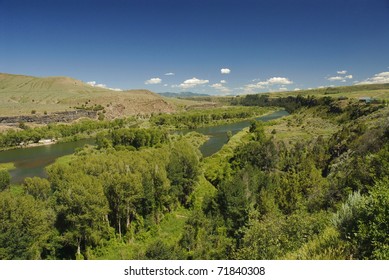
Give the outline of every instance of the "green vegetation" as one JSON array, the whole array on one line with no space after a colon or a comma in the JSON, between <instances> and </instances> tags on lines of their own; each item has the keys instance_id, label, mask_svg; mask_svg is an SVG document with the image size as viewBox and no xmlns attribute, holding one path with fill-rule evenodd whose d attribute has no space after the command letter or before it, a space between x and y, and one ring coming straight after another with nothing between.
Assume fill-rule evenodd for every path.
<instances>
[{"instance_id":1,"label":"green vegetation","mask_svg":"<svg viewBox=\"0 0 389 280\"><path fill-rule=\"evenodd\" d=\"M10 170L15 168L14 163L0 163L0 170Z\"/></svg>"},{"instance_id":2,"label":"green vegetation","mask_svg":"<svg viewBox=\"0 0 389 280\"><path fill-rule=\"evenodd\" d=\"M146 90L136 90L116 91L104 88L91 86L81 81L67 77L46 77L44 78L0 73L0 116L14 116L23 115L28 116L32 114L41 115L67 111L75 111L77 108L95 110L106 110L106 116L110 119L114 118L140 114L145 115L162 112L171 112L175 111L175 105L165 100L160 96Z\"/></svg>"},{"instance_id":3,"label":"green vegetation","mask_svg":"<svg viewBox=\"0 0 389 280\"><path fill-rule=\"evenodd\" d=\"M96 137L96 143L99 149L103 148L114 147L117 149L128 146L138 149L142 147L151 147L160 144L167 143L169 139L167 131L159 129L150 129L128 128L119 128L106 133L105 132L99 133Z\"/></svg>"},{"instance_id":4,"label":"green vegetation","mask_svg":"<svg viewBox=\"0 0 389 280\"><path fill-rule=\"evenodd\" d=\"M196 133L184 135L168 134L163 128L130 128L125 125L107 126L97 136L98 147L87 147L68 157L60 159L48 168L48 179L27 178L22 187L10 187L6 171L0 171L0 258L5 259L389 259L389 122L389 107L381 103L365 103L328 97L291 97L270 99L262 96L253 96L240 99L247 107L232 108L230 114L225 114L227 109L204 110L171 115L152 116L152 124L168 127L190 127L213 124L222 121L250 117L247 113L263 113L271 109L257 108L253 105L281 106L287 104L292 115L266 123L253 121L249 127L230 137L228 142L218 153L203 159L198 149L206 138Z\"/></svg>"},{"instance_id":5,"label":"green vegetation","mask_svg":"<svg viewBox=\"0 0 389 280\"><path fill-rule=\"evenodd\" d=\"M290 92L281 92L273 94L276 97L284 97L292 95L293 96L299 95L306 96L313 95L317 97L332 96L330 97L343 99L348 98L353 98L355 99L367 97L378 99L380 100L385 99L389 99L389 84L366 84L364 85L360 85L337 87L328 87L306 90L301 90Z\"/></svg>"},{"instance_id":6,"label":"green vegetation","mask_svg":"<svg viewBox=\"0 0 389 280\"><path fill-rule=\"evenodd\" d=\"M251 107L223 107L219 108L207 109L200 110L196 110L184 112L177 114L164 114L156 115L151 117L150 122L157 126L161 126L172 127L176 129L189 128L194 128L198 127L209 126L220 124L228 122L236 122L237 120L241 120L248 119L260 116L275 110L275 108Z\"/></svg>"},{"instance_id":7,"label":"green vegetation","mask_svg":"<svg viewBox=\"0 0 389 280\"><path fill-rule=\"evenodd\" d=\"M8 172L8 171L0 169L0 191L4 190L9 186L10 182L10 176Z\"/></svg>"},{"instance_id":8,"label":"green vegetation","mask_svg":"<svg viewBox=\"0 0 389 280\"><path fill-rule=\"evenodd\" d=\"M72 141L83 138L91 138L94 133L101 130L122 128L134 125L136 122L134 117L130 117L125 119L116 119L112 121L99 121L99 122L87 119L68 125L66 124L51 124L42 127L30 128L25 126L23 130L9 130L4 133L0 134L0 149L10 148L23 146L34 143L38 143L42 139L59 139L64 142L68 140Z\"/></svg>"}]
</instances>

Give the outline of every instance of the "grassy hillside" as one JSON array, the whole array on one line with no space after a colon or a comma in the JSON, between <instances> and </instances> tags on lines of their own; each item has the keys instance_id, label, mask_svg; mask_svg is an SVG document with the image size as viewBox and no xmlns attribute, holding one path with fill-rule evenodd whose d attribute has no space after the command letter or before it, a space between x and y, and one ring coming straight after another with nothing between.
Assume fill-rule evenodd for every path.
<instances>
[{"instance_id":1,"label":"grassy hillside","mask_svg":"<svg viewBox=\"0 0 389 280\"><path fill-rule=\"evenodd\" d=\"M158 112L174 112L175 106L158 95L146 90L115 91L88 85L78 80L66 77L52 77L42 78L20 75L0 74L0 116L24 115L29 114L34 110L39 114L61 111L70 110L83 105L88 106L100 105L104 107L106 117L111 118L124 115L147 114Z\"/></svg>"},{"instance_id":2,"label":"grassy hillside","mask_svg":"<svg viewBox=\"0 0 389 280\"><path fill-rule=\"evenodd\" d=\"M371 84L367 85L356 85L352 86L332 87L319 88L315 89L307 90L289 91L285 92L277 92L269 93L270 96L278 97L282 97L298 95L307 96L307 95L324 96L341 97L356 98L369 97L379 99L389 99L389 84Z\"/></svg>"}]
</instances>

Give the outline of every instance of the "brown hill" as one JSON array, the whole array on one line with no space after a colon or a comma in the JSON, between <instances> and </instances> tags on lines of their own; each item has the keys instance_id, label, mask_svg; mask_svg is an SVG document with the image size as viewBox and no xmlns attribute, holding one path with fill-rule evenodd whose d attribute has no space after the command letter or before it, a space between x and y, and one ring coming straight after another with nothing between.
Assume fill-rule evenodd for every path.
<instances>
[{"instance_id":1,"label":"brown hill","mask_svg":"<svg viewBox=\"0 0 389 280\"><path fill-rule=\"evenodd\" d=\"M34 113L39 114L74 110L83 106L89 108L99 105L104 107L106 117L113 118L121 116L142 114L142 115L161 112L171 112L175 111L175 106L158 95L147 90L138 90L116 91L98 87L91 86L81 81L67 77L48 77L44 78L0 73L0 116L9 116L26 115Z\"/></svg>"}]
</instances>

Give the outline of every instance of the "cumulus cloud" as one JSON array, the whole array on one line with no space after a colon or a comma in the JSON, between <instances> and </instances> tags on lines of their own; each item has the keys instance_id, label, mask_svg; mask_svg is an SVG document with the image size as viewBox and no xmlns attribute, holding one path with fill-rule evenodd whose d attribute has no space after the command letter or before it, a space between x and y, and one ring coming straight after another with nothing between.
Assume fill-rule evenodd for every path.
<instances>
[{"instance_id":1,"label":"cumulus cloud","mask_svg":"<svg viewBox=\"0 0 389 280\"><path fill-rule=\"evenodd\" d=\"M389 83L389 72L382 72L377 74L376 74L372 77L365 80L357 83L358 84L378 84Z\"/></svg>"},{"instance_id":2,"label":"cumulus cloud","mask_svg":"<svg viewBox=\"0 0 389 280\"><path fill-rule=\"evenodd\" d=\"M335 76L327 78L327 80L332 81L340 81L344 80L344 77L338 76Z\"/></svg>"},{"instance_id":3,"label":"cumulus cloud","mask_svg":"<svg viewBox=\"0 0 389 280\"><path fill-rule=\"evenodd\" d=\"M174 76L175 74L176 73L168 72L170 73L166 73L163 75L170 76Z\"/></svg>"},{"instance_id":4,"label":"cumulus cloud","mask_svg":"<svg viewBox=\"0 0 389 280\"><path fill-rule=\"evenodd\" d=\"M285 85L292 84L294 83L287 78L281 77L274 77L272 78L271 78L264 82L265 83L267 83L271 85ZM261 83L260 81L259 83Z\"/></svg>"},{"instance_id":5,"label":"cumulus cloud","mask_svg":"<svg viewBox=\"0 0 389 280\"><path fill-rule=\"evenodd\" d=\"M344 75L348 72L345 70L341 70L336 72L338 73L336 74Z\"/></svg>"},{"instance_id":6,"label":"cumulus cloud","mask_svg":"<svg viewBox=\"0 0 389 280\"><path fill-rule=\"evenodd\" d=\"M279 91L287 91L289 90L285 87L281 87L280 89L279 87Z\"/></svg>"},{"instance_id":7,"label":"cumulus cloud","mask_svg":"<svg viewBox=\"0 0 389 280\"><path fill-rule=\"evenodd\" d=\"M223 68L219 71L221 71L221 74L230 74L231 70L227 68Z\"/></svg>"},{"instance_id":8,"label":"cumulus cloud","mask_svg":"<svg viewBox=\"0 0 389 280\"><path fill-rule=\"evenodd\" d=\"M286 85L293 84L293 81L289 80L288 78L282 77L272 77L265 81L260 81L254 84L252 84L246 85L247 88L258 89L262 89L272 85Z\"/></svg>"},{"instance_id":9,"label":"cumulus cloud","mask_svg":"<svg viewBox=\"0 0 389 280\"><path fill-rule=\"evenodd\" d=\"M347 75L345 76L335 76L329 77L326 79L333 82L335 81L339 81L344 83L348 81L346 80L351 80L353 77L353 75ZM337 71L338 74L344 75L348 72L345 70L341 70L343 71Z\"/></svg>"},{"instance_id":10,"label":"cumulus cloud","mask_svg":"<svg viewBox=\"0 0 389 280\"><path fill-rule=\"evenodd\" d=\"M177 86L183 89L186 89L191 88L196 86L205 84L209 83L209 80L204 80L198 79L194 77L192 79L188 79L184 81L184 82Z\"/></svg>"},{"instance_id":11,"label":"cumulus cloud","mask_svg":"<svg viewBox=\"0 0 389 280\"><path fill-rule=\"evenodd\" d=\"M298 88L295 88L294 91L300 91L302 89Z\"/></svg>"},{"instance_id":12,"label":"cumulus cloud","mask_svg":"<svg viewBox=\"0 0 389 280\"><path fill-rule=\"evenodd\" d=\"M265 81L260 81L256 83L252 84L249 84L244 87L245 90L250 93L257 89L269 89L269 87L277 85L282 86L293 84L293 81L292 81L287 78L283 77L272 77ZM280 88L284 88L286 87L282 87ZM254 80L257 81L259 80Z\"/></svg>"},{"instance_id":13,"label":"cumulus cloud","mask_svg":"<svg viewBox=\"0 0 389 280\"><path fill-rule=\"evenodd\" d=\"M221 83L214 83L216 84L211 84L213 85L209 86L223 93L227 94L231 93L231 90L225 86Z\"/></svg>"},{"instance_id":14,"label":"cumulus cloud","mask_svg":"<svg viewBox=\"0 0 389 280\"><path fill-rule=\"evenodd\" d=\"M222 80L219 82L223 84L227 83L226 80Z\"/></svg>"},{"instance_id":15,"label":"cumulus cloud","mask_svg":"<svg viewBox=\"0 0 389 280\"><path fill-rule=\"evenodd\" d=\"M91 82L86 82L86 84L87 84L94 87L95 85L96 87L96 81L89 81Z\"/></svg>"},{"instance_id":16,"label":"cumulus cloud","mask_svg":"<svg viewBox=\"0 0 389 280\"><path fill-rule=\"evenodd\" d=\"M118 88L112 88L108 87L104 84L98 83L95 81L90 81L85 83L93 87L96 87L110 90L117 91L122 91L122 89Z\"/></svg>"},{"instance_id":17,"label":"cumulus cloud","mask_svg":"<svg viewBox=\"0 0 389 280\"><path fill-rule=\"evenodd\" d=\"M160 84L162 81L162 79L158 78L152 78L150 79L145 81L146 86L147 85L152 84Z\"/></svg>"}]
</instances>

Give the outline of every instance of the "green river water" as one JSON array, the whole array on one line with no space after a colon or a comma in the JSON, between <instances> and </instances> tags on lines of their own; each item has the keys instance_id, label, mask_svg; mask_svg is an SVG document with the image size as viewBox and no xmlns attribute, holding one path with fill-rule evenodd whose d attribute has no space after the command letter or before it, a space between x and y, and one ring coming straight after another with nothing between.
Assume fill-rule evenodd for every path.
<instances>
[{"instance_id":1,"label":"green river water","mask_svg":"<svg viewBox=\"0 0 389 280\"><path fill-rule=\"evenodd\" d=\"M82 147L87 144L94 144L94 139L85 139L77 141L27 148L4 151L0 152L0 163L14 162L15 169L10 170L11 180L12 183L21 183L27 177L31 177L35 176L42 177L46 177L45 167L54 162L59 157L74 153L75 149ZM230 131L234 134L246 127L250 126L250 121L242 121L234 123L196 129L179 131L179 133L186 133L191 131L195 131L210 136L209 140L199 148L205 158L215 153L228 141L227 132ZM279 118L289 114L285 111L278 111L271 114L257 118L258 120L267 121Z\"/></svg>"}]
</instances>

